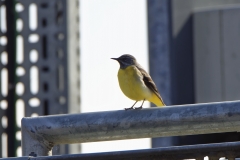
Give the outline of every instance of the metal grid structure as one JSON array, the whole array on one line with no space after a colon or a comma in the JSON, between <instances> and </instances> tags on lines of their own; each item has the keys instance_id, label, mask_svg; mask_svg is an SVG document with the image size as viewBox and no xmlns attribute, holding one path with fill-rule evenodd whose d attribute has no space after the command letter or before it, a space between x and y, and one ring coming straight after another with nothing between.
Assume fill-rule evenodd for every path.
<instances>
[{"instance_id":1,"label":"metal grid structure","mask_svg":"<svg viewBox=\"0 0 240 160\"><path fill-rule=\"evenodd\" d=\"M0 35L1 41L0 45L1 59L0 68L1 66L1 95L0 93L1 105L0 114L1 124L0 128L1 140L0 138L1 148L2 148L0 152L2 156L7 156L7 151L9 151L9 154L13 155L11 148L15 148L16 145L20 145L20 142L15 141L16 126L15 119L15 108L9 107L14 105L16 101L15 94L15 89L14 85L16 81L15 73L14 72L16 67L14 62L15 56L15 45L16 47L15 38L15 33L10 31L15 29L15 16L13 11L9 9L14 6L13 1L1 1L1 12L1 30ZM6 19L10 19L7 22Z\"/></svg>"},{"instance_id":2,"label":"metal grid structure","mask_svg":"<svg viewBox=\"0 0 240 160\"><path fill-rule=\"evenodd\" d=\"M1 24L1 29L0 36L1 40L0 47L1 61L0 65L1 73L1 91L0 98L1 102L0 115L1 120L0 131L1 137L0 141L1 145L0 156L17 156L17 153L21 153L21 149L20 145L21 139L21 118L25 117L45 115L60 114L72 112L79 112L80 103L79 94L79 57L78 4L77 0L72 1L60 0L37 0L33 1L29 0L6 0L0 2ZM54 148L53 153L60 154L68 153L68 146L61 145ZM73 24L74 29L67 27L69 23ZM71 39L74 43L69 44L68 39ZM73 105L75 108L68 107ZM68 98L71 94L71 99Z\"/></svg>"}]
</instances>

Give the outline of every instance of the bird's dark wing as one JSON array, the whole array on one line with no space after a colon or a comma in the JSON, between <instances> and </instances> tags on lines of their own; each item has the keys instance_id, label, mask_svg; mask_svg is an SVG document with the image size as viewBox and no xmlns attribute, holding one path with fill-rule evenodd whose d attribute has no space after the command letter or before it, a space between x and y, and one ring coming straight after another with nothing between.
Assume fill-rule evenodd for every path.
<instances>
[{"instance_id":1,"label":"bird's dark wing","mask_svg":"<svg viewBox=\"0 0 240 160\"><path fill-rule=\"evenodd\" d=\"M143 80L146 86L154 92L161 101L163 105L164 104L165 105L162 98L159 93L155 84L149 74L138 64L136 66L139 71L140 71L143 76Z\"/></svg>"}]
</instances>

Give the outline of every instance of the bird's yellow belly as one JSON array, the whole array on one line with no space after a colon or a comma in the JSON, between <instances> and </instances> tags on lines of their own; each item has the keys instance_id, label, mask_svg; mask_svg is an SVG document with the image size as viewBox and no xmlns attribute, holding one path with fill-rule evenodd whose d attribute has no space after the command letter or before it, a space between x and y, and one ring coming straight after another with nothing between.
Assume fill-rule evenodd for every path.
<instances>
[{"instance_id":1,"label":"bird's yellow belly","mask_svg":"<svg viewBox=\"0 0 240 160\"><path fill-rule=\"evenodd\" d=\"M139 70L135 67L134 66L130 66L124 69L119 69L118 74L118 78L120 87L123 93L129 98L133 100L139 101L141 100L148 99L152 96L152 92L145 85L142 79L143 79L142 75Z\"/></svg>"}]
</instances>

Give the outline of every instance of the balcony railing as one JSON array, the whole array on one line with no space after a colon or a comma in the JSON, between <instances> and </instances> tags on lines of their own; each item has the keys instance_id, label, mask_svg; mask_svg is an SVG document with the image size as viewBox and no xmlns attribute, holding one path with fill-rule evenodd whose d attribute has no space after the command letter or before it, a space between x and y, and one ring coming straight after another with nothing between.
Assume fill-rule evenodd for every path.
<instances>
[{"instance_id":1,"label":"balcony railing","mask_svg":"<svg viewBox=\"0 0 240 160\"><path fill-rule=\"evenodd\" d=\"M230 101L228 102L211 103L175 106L169 106L161 108L150 108L139 110L127 110L99 112L60 115L25 118L22 119L22 150L23 156L27 156L33 152L38 156L51 156L51 150L54 145L61 144L67 144L89 142L115 140L127 139L146 138L172 136L190 135L227 132L240 132L240 101ZM164 149L150 149L151 152L156 151L160 153L168 150L168 154L175 150L181 150L183 151L178 154L186 154L183 150L188 149L193 151L198 154L201 152L196 150L199 146L203 152L205 147L210 152L215 148L230 146L230 150L233 151L235 146L239 150L239 142L233 142L226 144L215 144L175 147L169 147L164 151ZM148 152L142 150L143 153ZM121 153L126 154L127 151Z\"/></svg>"}]
</instances>

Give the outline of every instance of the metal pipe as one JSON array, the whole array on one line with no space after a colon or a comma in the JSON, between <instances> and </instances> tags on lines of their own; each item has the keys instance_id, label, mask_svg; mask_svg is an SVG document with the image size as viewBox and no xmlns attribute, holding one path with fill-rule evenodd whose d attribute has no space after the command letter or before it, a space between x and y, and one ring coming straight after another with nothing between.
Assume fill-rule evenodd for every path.
<instances>
[{"instance_id":1,"label":"metal pipe","mask_svg":"<svg viewBox=\"0 0 240 160\"><path fill-rule=\"evenodd\" d=\"M218 159L221 157L227 157L228 160L235 159L233 160L240 160L240 158L234 159L238 156L239 158L240 142L225 142L223 143L202 144L194 145L176 146L156 148L146 149L135 150L119 151L106 152L96 153L74 154L47 156L40 156L36 157L32 156L19 157L5 158L0 158L0 160L80 160L120 160L135 159L148 160L157 159L168 160L191 159L202 160L206 155L211 159Z\"/></svg>"},{"instance_id":2,"label":"metal pipe","mask_svg":"<svg viewBox=\"0 0 240 160\"><path fill-rule=\"evenodd\" d=\"M27 156L31 152L37 153L37 156L42 156L51 155L51 148L57 144L67 144L87 142L129 139L155 137L189 135L226 132L236 132L240 131L240 101L230 101L232 102L211 103L176 106L169 106L161 108L150 108L139 110L124 110L116 111L98 112L75 114L58 115L37 117L25 118L22 119L22 144L23 156Z\"/></svg>"}]
</instances>

